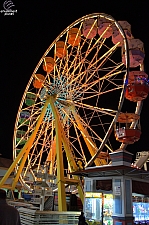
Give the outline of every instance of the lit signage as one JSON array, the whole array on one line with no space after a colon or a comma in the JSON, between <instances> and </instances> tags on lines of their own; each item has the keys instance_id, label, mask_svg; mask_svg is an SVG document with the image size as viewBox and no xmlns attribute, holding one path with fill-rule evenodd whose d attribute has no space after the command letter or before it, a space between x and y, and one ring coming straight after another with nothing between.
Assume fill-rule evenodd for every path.
<instances>
[{"instance_id":1,"label":"lit signage","mask_svg":"<svg viewBox=\"0 0 149 225\"><path fill-rule=\"evenodd\" d=\"M85 195L86 198L101 198L102 197L102 193L98 193L86 192Z\"/></svg>"}]
</instances>

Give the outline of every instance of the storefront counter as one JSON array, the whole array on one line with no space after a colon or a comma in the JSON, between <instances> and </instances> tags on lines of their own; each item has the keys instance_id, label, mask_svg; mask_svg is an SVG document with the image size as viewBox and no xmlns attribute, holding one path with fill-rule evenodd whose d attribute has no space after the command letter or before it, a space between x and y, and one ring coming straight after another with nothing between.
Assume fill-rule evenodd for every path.
<instances>
[{"instance_id":1,"label":"storefront counter","mask_svg":"<svg viewBox=\"0 0 149 225\"><path fill-rule=\"evenodd\" d=\"M103 223L105 225L113 225L113 221L112 217L113 211L113 196L112 194L98 193L90 192L86 192L85 195L85 208L84 208L87 221L90 223L88 224L101 224ZM133 202L133 208L134 224L137 225L149 225L149 198L144 197L140 196L136 197L132 196Z\"/></svg>"}]
</instances>

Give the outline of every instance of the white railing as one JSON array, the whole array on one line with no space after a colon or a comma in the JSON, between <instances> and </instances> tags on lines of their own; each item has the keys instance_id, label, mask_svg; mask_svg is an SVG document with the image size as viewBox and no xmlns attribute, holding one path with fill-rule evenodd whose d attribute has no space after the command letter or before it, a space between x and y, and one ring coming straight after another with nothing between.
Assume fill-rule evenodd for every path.
<instances>
[{"instance_id":1,"label":"white railing","mask_svg":"<svg viewBox=\"0 0 149 225\"><path fill-rule=\"evenodd\" d=\"M74 212L70 211L66 212L50 211L45 211L33 210L25 208L21 207L23 208L19 208L18 210L20 214L21 221L21 225L47 225L64 224L62 225L71 224L78 224L78 218L80 214L80 212Z\"/></svg>"}]
</instances>

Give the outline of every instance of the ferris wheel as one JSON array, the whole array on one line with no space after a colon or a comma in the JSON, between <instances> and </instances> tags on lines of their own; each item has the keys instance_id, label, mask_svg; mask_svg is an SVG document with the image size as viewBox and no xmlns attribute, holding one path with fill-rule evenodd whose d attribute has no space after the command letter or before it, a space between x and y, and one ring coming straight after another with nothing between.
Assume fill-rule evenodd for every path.
<instances>
[{"instance_id":1,"label":"ferris wheel","mask_svg":"<svg viewBox=\"0 0 149 225\"><path fill-rule=\"evenodd\" d=\"M110 163L108 153L112 152L118 148L125 149L127 145L133 143L139 139L141 132L131 134L128 139L126 129L120 127L113 129L116 122L121 123L126 123L129 130L136 130L142 106L142 100L147 97L148 91L147 75L143 70L143 64L144 54L143 43L138 39L134 39L131 33L131 26L125 21L115 21L111 16L99 13L95 13L83 17L79 19L66 28L53 42L46 51L37 65L28 83L22 98L18 112L14 131L13 152L14 162L9 172L16 168L16 176L13 183L13 188L19 179L30 191L32 188L26 178L30 173L31 180L36 180L36 173L41 170L41 165L49 162L49 174L56 174L61 194L65 192L63 184L68 171L75 171L91 165L101 166ZM126 105L125 111L129 111L128 101L134 105L134 112L128 113L122 113L123 105ZM135 89L137 81L143 82L146 89L139 92ZM82 188L79 182L79 178L75 177L78 181L78 189L82 194ZM134 73L133 68L138 71ZM130 66L132 68L129 73Z\"/></svg>"}]
</instances>

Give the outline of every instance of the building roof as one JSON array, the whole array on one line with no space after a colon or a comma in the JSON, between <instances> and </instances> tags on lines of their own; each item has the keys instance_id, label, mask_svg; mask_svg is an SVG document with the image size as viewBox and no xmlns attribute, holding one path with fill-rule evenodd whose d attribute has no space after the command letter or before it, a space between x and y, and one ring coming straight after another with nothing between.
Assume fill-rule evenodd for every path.
<instances>
[{"instance_id":1,"label":"building roof","mask_svg":"<svg viewBox=\"0 0 149 225\"><path fill-rule=\"evenodd\" d=\"M0 157L0 168L9 168L13 161L10 159L8 159Z\"/></svg>"},{"instance_id":2,"label":"building roof","mask_svg":"<svg viewBox=\"0 0 149 225\"><path fill-rule=\"evenodd\" d=\"M76 175L90 178L99 177L97 178L106 177L122 176L127 176L144 180L145 181L149 182L149 171L145 171L141 169L132 166L120 165L104 165L106 166L101 166L89 167L83 170L77 171L71 173L72 175Z\"/></svg>"}]
</instances>

